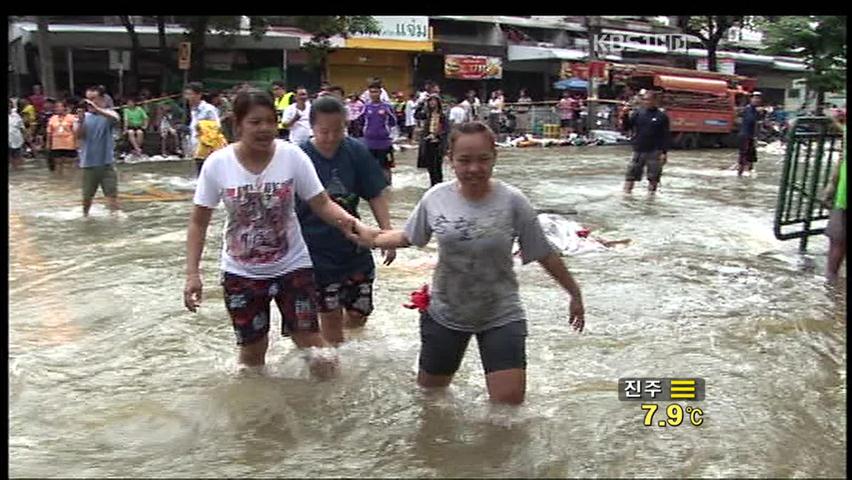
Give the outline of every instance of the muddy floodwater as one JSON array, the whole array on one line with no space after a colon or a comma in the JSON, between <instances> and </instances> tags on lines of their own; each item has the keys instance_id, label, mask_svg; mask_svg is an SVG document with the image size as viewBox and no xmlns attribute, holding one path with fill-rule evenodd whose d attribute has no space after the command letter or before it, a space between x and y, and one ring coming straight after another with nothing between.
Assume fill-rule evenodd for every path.
<instances>
[{"instance_id":1,"label":"muddy floodwater","mask_svg":"<svg viewBox=\"0 0 852 480\"><path fill-rule=\"evenodd\" d=\"M609 146L501 150L495 175L521 189L537 208L577 213L571 217L606 239L632 239L629 245L565 259L584 290L587 331L578 335L568 327L567 297L537 264L517 267L522 297L529 317L527 401L519 408L489 406L477 349L472 343L453 385L445 394L426 395L413 384L419 345L417 312L402 308L410 292L429 280L436 247L402 250L392 267L378 266L374 316L339 351L342 373L327 383L313 380L291 341L279 338L280 320L274 308L272 342L265 376L237 372L234 339L217 281L223 211L216 212L202 263L206 298L199 315L187 312L182 304L186 228L194 185L191 162L163 162L118 166L125 214L113 218L97 203L89 220L80 217L80 175L52 179L42 164L10 173L9 467L11 476L44 477L502 476L679 477L689 476L846 477L846 299L822 285L827 239L812 237L807 255L799 255L797 241L779 242L771 234L781 156L762 155L754 178L738 179L728 168L735 159L735 150L672 151L658 196L649 199L641 184L630 198L620 192L629 149ZM616 384L621 377L700 377L706 379L706 400L678 402L704 411L702 425L644 426L640 403L619 401ZM428 174L414 168L414 151L398 154L391 209L394 224L400 226L428 185Z\"/></svg>"}]
</instances>

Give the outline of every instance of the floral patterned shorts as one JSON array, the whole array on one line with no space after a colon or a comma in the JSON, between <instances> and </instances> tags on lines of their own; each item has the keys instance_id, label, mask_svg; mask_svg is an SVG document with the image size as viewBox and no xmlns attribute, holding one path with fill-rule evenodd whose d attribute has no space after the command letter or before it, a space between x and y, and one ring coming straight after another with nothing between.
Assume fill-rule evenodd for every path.
<instances>
[{"instance_id":1,"label":"floral patterned shorts","mask_svg":"<svg viewBox=\"0 0 852 480\"><path fill-rule=\"evenodd\" d=\"M238 345L246 345L256 342L268 334L270 326L270 301L274 298L282 317L282 335L287 336L293 332L319 332L319 325L317 311L317 292L312 269L300 269L275 278L263 279L251 279L224 272L222 282L226 307L231 317Z\"/></svg>"},{"instance_id":2,"label":"floral patterned shorts","mask_svg":"<svg viewBox=\"0 0 852 480\"><path fill-rule=\"evenodd\" d=\"M318 300L320 312L325 313L337 310L341 308L359 313L363 316L369 316L373 310L373 298L372 291L374 272L366 273L358 273L348 276L341 281L327 284L321 284L318 290L319 300Z\"/></svg>"}]
</instances>

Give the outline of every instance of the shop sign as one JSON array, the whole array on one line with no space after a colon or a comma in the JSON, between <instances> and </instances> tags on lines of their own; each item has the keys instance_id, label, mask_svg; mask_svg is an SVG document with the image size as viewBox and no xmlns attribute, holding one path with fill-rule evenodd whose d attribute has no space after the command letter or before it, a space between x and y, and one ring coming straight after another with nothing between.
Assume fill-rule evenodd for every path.
<instances>
[{"instance_id":1,"label":"shop sign","mask_svg":"<svg viewBox=\"0 0 852 480\"><path fill-rule=\"evenodd\" d=\"M445 55L444 74L445 78L452 79L477 80L502 79L502 59L498 57L477 56L469 55Z\"/></svg>"},{"instance_id":2,"label":"shop sign","mask_svg":"<svg viewBox=\"0 0 852 480\"><path fill-rule=\"evenodd\" d=\"M191 42L181 42L179 45L178 64L178 68L181 70L189 70L191 65Z\"/></svg>"},{"instance_id":3,"label":"shop sign","mask_svg":"<svg viewBox=\"0 0 852 480\"><path fill-rule=\"evenodd\" d=\"M352 37L379 38L383 39L415 41L430 41L428 16L373 16L372 18L377 22L380 28L380 33L376 34L353 34Z\"/></svg>"}]
</instances>

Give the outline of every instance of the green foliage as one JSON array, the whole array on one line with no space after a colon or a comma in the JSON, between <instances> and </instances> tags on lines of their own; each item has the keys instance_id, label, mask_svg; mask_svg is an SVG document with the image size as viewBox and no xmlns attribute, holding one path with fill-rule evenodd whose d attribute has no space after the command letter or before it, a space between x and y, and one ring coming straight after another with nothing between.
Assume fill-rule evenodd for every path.
<instances>
[{"instance_id":1,"label":"green foliage","mask_svg":"<svg viewBox=\"0 0 852 480\"><path fill-rule=\"evenodd\" d=\"M731 27L743 24L746 19L745 16L704 15L706 16L677 16L677 25L685 32L698 38L704 43L715 41L715 46L723 38L725 34Z\"/></svg>"},{"instance_id":2,"label":"green foliage","mask_svg":"<svg viewBox=\"0 0 852 480\"><path fill-rule=\"evenodd\" d=\"M735 26L742 25L747 21L745 16L704 15L706 16L677 16L677 25L686 33L694 36L698 38L707 50L708 54L708 66L710 71L717 71L716 58L716 51L719 44L730 29Z\"/></svg>"},{"instance_id":3,"label":"green foliage","mask_svg":"<svg viewBox=\"0 0 852 480\"><path fill-rule=\"evenodd\" d=\"M296 26L312 35L312 39L301 47L308 53L311 64L318 66L323 65L331 48L330 38L336 36L348 37L353 34L359 34L380 33L380 26L372 16L294 16L293 19Z\"/></svg>"},{"instance_id":4,"label":"green foliage","mask_svg":"<svg viewBox=\"0 0 852 480\"><path fill-rule=\"evenodd\" d=\"M201 21L196 17L175 17L179 24L187 29L190 38L209 33L217 34L225 37L226 43L231 44L240 30L241 16L235 15L229 15L227 16L207 16L205 21ZM252 37L258 42L268 30L269 24L265 16L249 16L249 31ZM196 31L203 28L203 32Z\"/></svg>"},{"instance_id":5,"label":"green foliage","mask_svg":"<svg viewBox=\"0 0 852 480\"><path fill-rule=\"evenodd\" d=\"M844 91L846 84L846 16L783 16L772 22L767 22L764 27L766 53L789 55L802 58L809 70L805 75L808 87L818 92Z\"/></svg>"},{"instance_id":6,"label":"green foliage","mask_svg":"<svg viewBox=\"0 0 852 480\"><path fill-rule=\"evenodd\" d=\"M346 37L352 34L365 33L380 33L380 27L373 17L369 16L294 16L295 24L300 28L313 35L313 40L329 39L331 37L338 35Z\"/></svg>"}]
</instances>

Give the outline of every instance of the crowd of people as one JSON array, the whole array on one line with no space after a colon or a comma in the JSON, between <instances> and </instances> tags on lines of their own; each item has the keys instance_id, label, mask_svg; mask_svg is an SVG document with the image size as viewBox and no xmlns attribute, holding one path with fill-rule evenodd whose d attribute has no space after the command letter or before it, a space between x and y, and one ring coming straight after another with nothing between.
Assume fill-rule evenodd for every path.
<instances>
[{"instance_id":1,"label":"crowd of people","mask_svg":"<svg viewBox=\"0 0 852 480\"><path fill-rule=\"evenodd\" d=\"M532 99L524 88L519 91L516 104L509 104L502 90L494 91L486 102L481 101L475 90L469 90L459 102L442 95L439 85L429 80L418 92L387 92L379 80L379 100L372 99L369 84L363 92L353 92L346 96L342 88L325 83L315 95L301 86L289 92L283 82L275 81L271 89L278 117L280 136L286 140L293 131L298 143L310 135L310 127L307 121L311 100L327 94L337 95L347 107L347 135L364 139L386 167L388 176L394 160L391 144L403 141L417 142L423 151L421 165L435 164L427 160L445 152L447 134L451 126L476 120L485 121L496 134L529 132L532 126L530 112ZM211 120L210 110L215 110L222 136L230 143L236 140L232 105L238 93L253 87L244 82L225 90L199 91L205 103L201 107L191 104L185 92L153 98L148 88L137 93L113 99L102 85L97 87L104 92L105 106L119 111L119 120L115 130L116 157L127 160L145 159L150 156L191 158L194 154L193 145L197 138L197 130L192 109L202 108L205 119ZM63 92L56 98L45 96L41 85L34 85L31 96L9 99L10 120L20 118L22 142L10 138L13 168L19 168L25 158L45 157L49 169L61 173L71 157L58 157L77 148L67 148L71 142L60 142L58 149L48 143L55 132L60 139L68 132L70 123L56 120L54 128L50 126L52 117L74 115L87 108L82 99ZM580 121L586 108L580 94L567 96L550 110L559 114L566 134L583 131L585 122ZM427 122L426 117L432 118L435 106L430 97L436 97L443 116L440 123ZM377 102L385 104L380 110L368 105ZM386 139L385 129L390 134L390 145ZM59 165L56 158L63 158Z\"/></svg>"}]
</instances>

